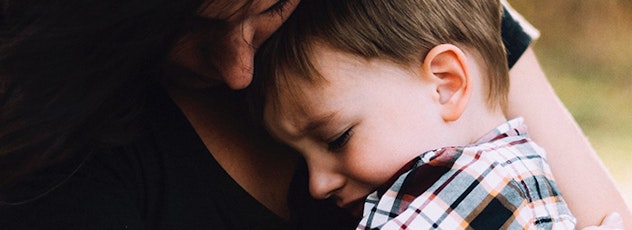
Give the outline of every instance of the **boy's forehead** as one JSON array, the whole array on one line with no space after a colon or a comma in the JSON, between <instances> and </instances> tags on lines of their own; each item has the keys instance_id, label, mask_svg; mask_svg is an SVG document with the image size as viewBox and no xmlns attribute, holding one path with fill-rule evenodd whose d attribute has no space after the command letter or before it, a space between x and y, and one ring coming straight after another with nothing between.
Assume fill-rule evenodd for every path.
<instances>
[{"instance_id":1,"label":"boy's forehead","mask_svg":"<svg viewBox=\"0 0 632 230\"><path fill-rule=\"evenodd\" d=\"M283 91L275 94L273 97L269 96L266 101L264 109L264 121L267 127L272 130L275 136L280 137L289 135L294 136L298 134L302 128L303 124L308 122L308 118L313 112L308 106L310 98L307 95L283 90Z\"/></svg>"},{"instance_id":2,"label":"boy's forehead","mask_svg":"<svg viewBox=\"0 0 632 230\"><path fill-rule=\"evenodd\" d=\"M321 86L320 80L314 81L309 81L305 79L293 78L289 78L283 81L274 93L268 95L268 99L269 103L266 103L266 107L269 107L273 109L275 113L306 116L310 114L311 111L310 106L315 98L312 97L318 93L313 90L318 90L320 84Z\"/></svg>"},{"instance_id":3,"label":"boy's forehead","mask_svg":"<svg viewBox=\"0 0 632 230\"><path fill-rule=\"evenodd\" d=\"M266 123L275 123L288 122L282 126L302 127L311 120L321 117L327 112L325 106L327 103L320 96L334 93L342 87L336 83L342 78L351 77L350 74L339 74L341 70L351 65L358 65L360 58L331 48L325 45L320 44L313 46L309 55L311 64L314 68L310 70L288 67L290 63L286 63L277 74L273 83L266 94L266 101L264 110Z\"/></svg>"},{"instance_id":4,"label":"boy's forehead","mask_svg":"<svg viewBox=\"0 0 632 230\"><path fill-rule=\"evenodd\" d=\"M320 105L318 98L309 96L309 94L301 94L296 96L280 97L277 102L266 105L266 114L265 121L268 128L272 128L274 135L285 139L290 138L299 138L307 135L311 132L329 122L338 118L338 111L329 111L326 106Z\"/></svg>"}]
</instances>

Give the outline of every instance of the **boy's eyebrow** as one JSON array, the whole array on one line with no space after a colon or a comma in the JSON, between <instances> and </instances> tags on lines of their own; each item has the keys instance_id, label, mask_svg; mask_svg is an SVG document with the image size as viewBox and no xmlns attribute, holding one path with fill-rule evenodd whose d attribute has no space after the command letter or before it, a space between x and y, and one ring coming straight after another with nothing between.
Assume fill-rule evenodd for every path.
<instances>
[{"instance_id":1,"label":"boy's eyebrow","mask_svg":"<svg viewBox=\"0 0 632 230\"><path fill-rule=\"evenodd\" d=\"M315 115L313 119L308 117L309 122L304 126L303 127L299 127L298 131L299 135L303 136L328 123L336 117L338 113L336 112L332 112L324 115L316 116Z\"/></svg>"}]
</instances>

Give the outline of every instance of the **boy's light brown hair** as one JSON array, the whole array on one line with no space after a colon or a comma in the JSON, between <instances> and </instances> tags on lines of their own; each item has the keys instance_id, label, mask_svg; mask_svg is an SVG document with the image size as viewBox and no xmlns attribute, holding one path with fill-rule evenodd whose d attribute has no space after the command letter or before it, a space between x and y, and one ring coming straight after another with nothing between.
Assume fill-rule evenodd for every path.
<instances>
[{"instance_id":1,"label":"boy's light brown hair","mask_svg":"<svg viewBox=\"0 0 632 230\"><path fill-rule=\"evenodd\" d=\"M367 59L382 59L406 66L416 62L421 63L431 48L447 43L456 45L478 58L488 87L488 104L493 108L506 106L509 87L507 60L500 32L502 12L502 6L498 0L303 0L287 21L268 41L259 51L255 66L255 81L263 81L252 86L269 97L277 101L280 92L301 91L292 87L292 77L298 77L313 82L319 79L320 75L311 62L311 51L315 44L325 45L343 52Z\"/></svg>"}]
</instances>

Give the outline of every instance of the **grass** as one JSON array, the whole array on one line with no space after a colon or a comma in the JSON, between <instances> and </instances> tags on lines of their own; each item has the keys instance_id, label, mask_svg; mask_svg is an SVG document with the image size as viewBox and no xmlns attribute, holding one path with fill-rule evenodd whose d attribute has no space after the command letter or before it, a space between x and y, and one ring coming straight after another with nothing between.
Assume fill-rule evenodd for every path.
<instances>
[{"instance_id":1,"label":"grass","mask_svg":"<svg viewBox=\"0 0 632 230\"><path fill-rule=\"evenodd\" d=\"M541 31L541 37L534 46L536 52L545 71L557 93L578 122L615 179L628 203L632 205L632 120L632 57L632 44L630 40L632 34L632 0L585 0L581 1L571 0L558 0L554 1L544 0L510 0L511 5L536 27Z\"/></svg>"}]
</instances>

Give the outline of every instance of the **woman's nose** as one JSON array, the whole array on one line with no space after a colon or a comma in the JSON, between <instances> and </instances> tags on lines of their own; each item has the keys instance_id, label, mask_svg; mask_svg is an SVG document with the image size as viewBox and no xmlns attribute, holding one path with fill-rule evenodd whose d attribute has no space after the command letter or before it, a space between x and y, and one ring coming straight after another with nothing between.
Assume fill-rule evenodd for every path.
<instances>
[{"instance_id":1,"label":"woman's nose","mask_svg":"<svg viewBox=\"0 0 632 230\"><path fill-rule=\"evenodd\" d=\"M256 50L253 40L255 32L253 28L246 24L242 24L235 27L229 36L225 37L226 41L223 43L227 45L227 52L223 58L225 58L224 65L219 67L224 81L231 89L242 89L248 86L252 81L254 69L254 57Z\"/></svg>"},{"instance_id":2,"label":"woman's nose","mask_svg":"<svg viewBox=\"0 0 632 230\"><path fill-rule=\"evenodd\" d=\"M345 182L344 176L328 169L318 168L318 166L312 167L311 166L309 171L310 175L310 184L309 186L311 195L317 199L326 199L333 195L344 186Z\"/></svg>"}]
</instances>

